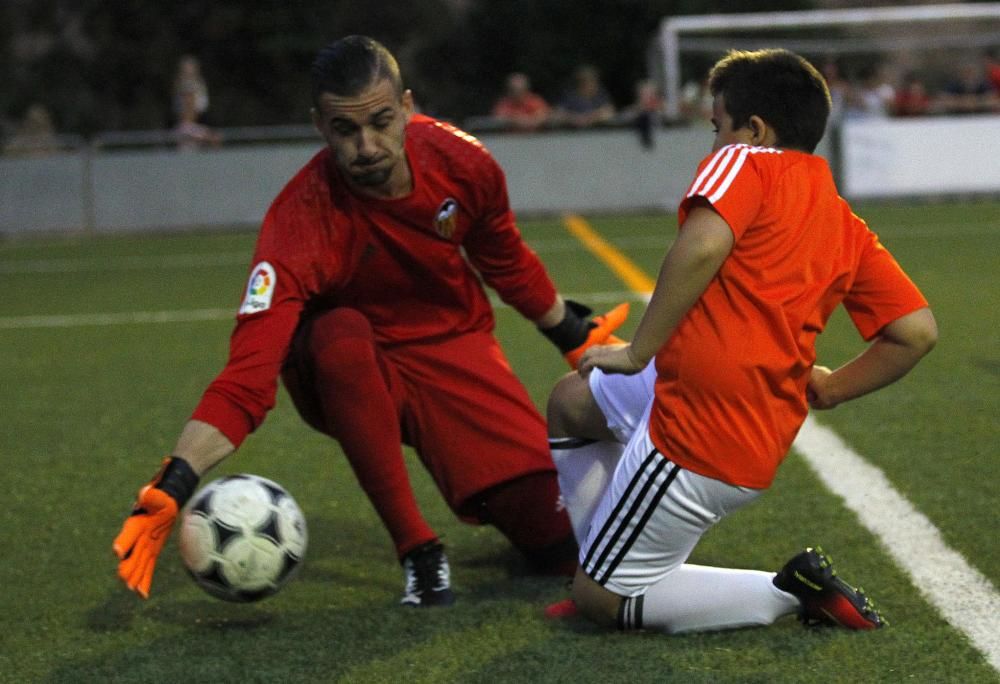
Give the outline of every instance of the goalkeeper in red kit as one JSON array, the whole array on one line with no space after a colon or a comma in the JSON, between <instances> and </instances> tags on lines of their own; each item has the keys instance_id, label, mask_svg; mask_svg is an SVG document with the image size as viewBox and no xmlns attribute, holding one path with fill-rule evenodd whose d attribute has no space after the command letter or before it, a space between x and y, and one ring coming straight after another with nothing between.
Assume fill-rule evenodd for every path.
<instances>
[{"instance_id":1,"label":"goalkeeper in red kit","mask_svg":"<svg viewBox=\"0 0 1000 684\"><path fill-rule=\"evenodd\" d=\"M226 367L209 386L158 474L142 490L113 547L120 560L118 574L129 588L148 598L155 563L178 513L205 472L235 450L274 405L279 375L306 423L339 441L360 483L389 532L405 572L404 605L443 605L453 602L447 560L437 536L420 513L409 482L400 444L412 445L453 511L464 522L495 525L540 573L573 574L578 553L568 517L558 504L559 490L544 423L492 334L494 319L482 282L496 290L501 299L537 325L573 365L586 347L606 341L626 317L625 305L591 321L586 307L561 298L538 258L523 242L510 210L503 171L476 139L446 123L414 113L412 94L404 89L396 61L385 47L368 37L350 36L322 48L313 65L313 119L327 146L299 171L273 202L262 224Z\"/></svg>"}]
</instances>

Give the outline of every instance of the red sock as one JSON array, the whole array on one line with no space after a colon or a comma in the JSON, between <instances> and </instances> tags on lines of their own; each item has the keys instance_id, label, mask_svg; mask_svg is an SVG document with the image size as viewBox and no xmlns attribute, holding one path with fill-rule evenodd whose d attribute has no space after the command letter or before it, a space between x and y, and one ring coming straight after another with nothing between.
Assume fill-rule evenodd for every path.
<instances>
[{"instance_id":1,"label":"red sock","mask_svg":"<svg viewBox=\"0 0 1000 684\"><path fill-rule=\"evenodd\" d=\"M567 512L558 506L559 490L556 472L543 472L523 476L492 488L479 497L483 522L491 524L504 534L525 556L535 570L545 574L574 575L577 565L577 546Z\"/></svg>"},{"instance_id":2,"label":"red sock","mask_svg":"<svg viewBox=\"0 0 1000 684\"><path fill-rule=\"evenodd\" d=\"M412 491L402 454L399 418L385 379L376 359L377 350L370 324L363 315L353 309L341 308L322 315L313 321L308 343L323 415L327 425L340 443L358 480L391 536L400 557L421 544L436 539L436 535L422 516Z\"/></svg>"}]
</instances>

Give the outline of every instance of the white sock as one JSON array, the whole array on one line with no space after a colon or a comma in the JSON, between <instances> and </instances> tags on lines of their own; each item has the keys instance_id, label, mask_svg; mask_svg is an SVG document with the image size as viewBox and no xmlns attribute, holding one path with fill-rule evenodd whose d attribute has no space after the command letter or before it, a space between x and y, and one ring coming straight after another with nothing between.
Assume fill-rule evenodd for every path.
<instances>
[{"instance_id":1,"label":"white sock","mask_svg":"<svg viewBox=\"0 0 1000 684\"><path fill-rule=\"evenodd\" d=\"M613 475L624 448L622 444L609 441L597 441L574 438L550 438L549 443L552 457L558 472L558 479L563 500L572 523L577 542L581 544L585 541L594 512Z\"/></svg>"},{"instance_id":2,"label":"white sock","mask_svg":"<svg viewBox=\"0 0 1000 684\"><path fill-rule=\"evenodd\" d=\"M796 612L800 605L798 599L774 586L772 580L774 573L751 570L741 570L685 564L648 589L645 595L624 599L619 618L619 626L623 629L658 629L672 634L684 632L718 630L751 626L769 625L781 616Z\"/></svg>"}]
</instances>

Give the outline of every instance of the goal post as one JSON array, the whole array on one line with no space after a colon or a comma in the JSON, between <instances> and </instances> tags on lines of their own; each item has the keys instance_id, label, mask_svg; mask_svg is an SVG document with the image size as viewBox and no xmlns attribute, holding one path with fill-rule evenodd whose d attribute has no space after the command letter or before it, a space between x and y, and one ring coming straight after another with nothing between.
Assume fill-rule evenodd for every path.
<instances>
[{"instance_id":1,"label":"goal post","mask_svg":"<svg viewBox=\"0 0 1000 684\"><path fill-rule=\"evenodd\" d=\"M952 4L914 6L746 13L735 14L689 15L664 18L660 24L659 45L663 62L663 78L666 118L673 120L680 117L681 73L681 54L686 51L721 51L718 41L709 47L694 45L685 46L685 37L696 37L714 33L745 33L756 35L777 29L785 30L885 25L928 24L959 21L1000 20L1000 3ZM955 45L971 46L969 35L956 36ZM787 46L780 39L775 41L774 47ZM821 43L812 42L814 46L822 52ZM994 42L998 37L994 34L988 38ZM877 45L877 41L869 41L869 47ZM858 51L860 46L856 42L852 49Z\"/></svg>"}]
</instances>

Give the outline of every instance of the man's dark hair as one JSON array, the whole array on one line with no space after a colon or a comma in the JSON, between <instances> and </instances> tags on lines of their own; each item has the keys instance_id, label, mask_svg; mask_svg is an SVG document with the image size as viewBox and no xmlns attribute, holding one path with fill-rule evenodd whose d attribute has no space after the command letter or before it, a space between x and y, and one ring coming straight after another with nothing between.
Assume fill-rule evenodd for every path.
<instances>
[{"instance_id":1,"label":"man's dark hair","mask_svg":"<svg viewBox=\"0 0 1000 684\"><path fill-rule=\"evenodd\" d=\"M748 125L751 116L757 115L775 130L778 146L812 153L823 135L831 107L830 93L824 78L808 61L798 55L783 49L767 49L754 51L731 51L713 67L709 75L709 87L713 96L722 95L726 111L733 120L734 130Z\"/></svg>"},{"instance_id":2,"label":"man's dark hair","mask_svg":"<svg viewBox=\"0 0 1000 684\"><path fill-rule=\"evenodd\" d=\"M367 88L387 78L391 83L399 96L403 91L402 79L396 59L386 47L377 41L366 36L352 35L330 43L319 51L311 67L313 103L317 103L321 93L328 93L339 96L349 97L358 95Z\"/></svg>"}]
</instances>

